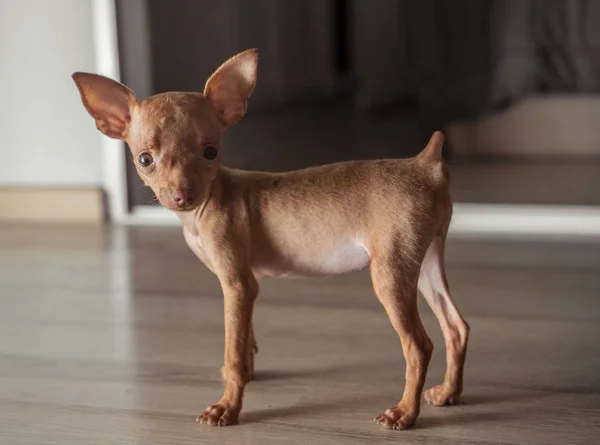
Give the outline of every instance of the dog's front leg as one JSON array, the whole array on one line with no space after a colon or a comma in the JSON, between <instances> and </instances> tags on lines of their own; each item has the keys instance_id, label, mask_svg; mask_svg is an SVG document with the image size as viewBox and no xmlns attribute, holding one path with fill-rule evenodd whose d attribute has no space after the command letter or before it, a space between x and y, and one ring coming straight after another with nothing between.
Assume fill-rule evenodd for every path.
<instances>
[{"instance_id":1,"label":"dog's front leg","mask_svg":"<svg viewBox=\"0 0 600 445\"><path fill-rule=\"evenodd\" d=\"M224 393L220 401L213 405L208 406L198 419L199 422L215 426L223 426L236 423L241 409L244 389L251 371L247 369L249 365L247 358L249 348L252 348L250 335L251 323L254 301L258 292L258 285L252 274L248 272L241 276L227 277L221 278L224 297L225 347L223 376L225 380L225 388Z\"/></svg>"}]
</instances>

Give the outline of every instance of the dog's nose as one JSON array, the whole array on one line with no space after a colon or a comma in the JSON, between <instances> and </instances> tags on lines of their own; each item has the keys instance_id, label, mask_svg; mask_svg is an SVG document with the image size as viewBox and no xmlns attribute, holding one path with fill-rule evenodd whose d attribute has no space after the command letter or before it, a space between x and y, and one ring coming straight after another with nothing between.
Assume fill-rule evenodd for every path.
<instances>
[{"instance_id":1,"label":"dog's nose","mask_svg":"<svg viewBox=\"0 0 600 445\"><path fill-rule=\"evenodd\" d=\"M188 191L184 190L178 190L174 192L173 196L173 200L177 206L181 208L192 203L194 199L189 190Z\"/></svg>"}]
</instances>

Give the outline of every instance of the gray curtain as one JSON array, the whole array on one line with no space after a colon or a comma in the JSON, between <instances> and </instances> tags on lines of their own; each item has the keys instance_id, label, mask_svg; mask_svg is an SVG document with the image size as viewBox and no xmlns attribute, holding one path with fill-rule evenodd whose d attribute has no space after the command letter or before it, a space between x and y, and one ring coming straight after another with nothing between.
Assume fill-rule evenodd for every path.
<instances>
[{"instance_id":1,"label":"gray curtain","mask_svg":"<svg viewBox=\"0 0 600 445\"><path fill-rule=\"evenodd\" d=\"M477 117L500 108L531 94L568 93L596 93L600 91L600 2L589 0L383 0L378 2L355 0L355 62L360 89L357 95L358 106L375 106L391 99L409 96L416 98L422 115L436 124Z\"/></svg>"},{"instance_id":2,"label":"gray curtain","mask_svg":"<svg viewBox=\"0 0 600 445\"><path fill-rule=\"evenodd\" d=\"M149 0L148 4L153 58L153 71L155 92L178 90L191 91L201 89L208 75L229 57L238 52L251 47L260 48L259 81L251 107L271 106L312 96L328 95L334 90L336 83L331 28L333 8L331 0L256 0L250 1L228 0Z\"/></svg>"},{"instance_id":3,"label":"gray curtain","mask_svg":"<svg viewBox=\"0 0 600 445\"><path fill-rule=\"evenodd\" d=\"M353 0L350 19L352 32L352 39L351 43L353 72L356 85L355 104L358 109L365 110L382 106L402 100L410 95L411 87L409 82L410 76L410 68L408 64L408 53L405 11L405 0Z\"/></svg>"}]
</instances>

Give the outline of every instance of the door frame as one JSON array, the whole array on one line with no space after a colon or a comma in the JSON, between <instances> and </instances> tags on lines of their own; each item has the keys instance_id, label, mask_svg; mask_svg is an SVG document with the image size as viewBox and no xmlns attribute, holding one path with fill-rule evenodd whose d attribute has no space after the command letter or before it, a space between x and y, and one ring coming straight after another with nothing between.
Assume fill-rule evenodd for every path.
<instances>
[{"instance_id":1,"label":"door frame","mask_svg":"<svg viewBox=\"0 0 600 445\"><path fill-rule=\"evenodd\" d=\"M130 215L128 204L126 165L126 159L124 155L124 145L122 141L102 136L101 143L102 185L106 196L106 212L111 222L122 223L129 219ZM120 79L120 71L115 0L91 0L92 10L92 19L95 65L95 72L116 80Z\"/></svg>"}]
</instances>

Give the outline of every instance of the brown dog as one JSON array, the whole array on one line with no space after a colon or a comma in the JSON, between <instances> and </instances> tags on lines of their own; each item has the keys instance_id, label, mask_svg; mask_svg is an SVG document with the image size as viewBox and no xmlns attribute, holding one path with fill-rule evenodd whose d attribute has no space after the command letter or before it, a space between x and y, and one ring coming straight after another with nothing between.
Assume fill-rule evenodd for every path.
<instances>
[{"instance_id":1,"label":"brown dog","mask_svg":"<svg viewBox=\"0 0 600 445\"><path fill-rule=\"evenodd\" d=\"M258 279L262 277L311 276L340 274L370 267L374 289L400 338L406 363L406 384L401 401L374 419L389 428L404 429L414 424L420 410L420 398L433 346L421 322L416 305L417 288L422 292L438 319L446 341L447 369L443 383L425 392L425 399L434 405L457 404L462 391L463 372L469 328L452 301L445 276L443 258L445 242L452 211L447 172L441 156L443 136L437 131L422 153L410 159L346 162L286 173L267 173L231 170L220 165L222 132L242 118L256 82L257 50L248 50L228 60L209 78L203 93L168 93L155 95L139 103L128 88L106 77L83 73L73 75L86 109L95 118L97 127L104 135L128 141L140 177L155 193L163 206L176 212L181 219L186 242L203 263L218 276L223 290L225 315L225 388L223 397L199 416L198 421L220 426L236 422L241 409L244 387L251 378L257 349L252 326L253 305L258 293Z\"/></svg>"}]
</instances>

